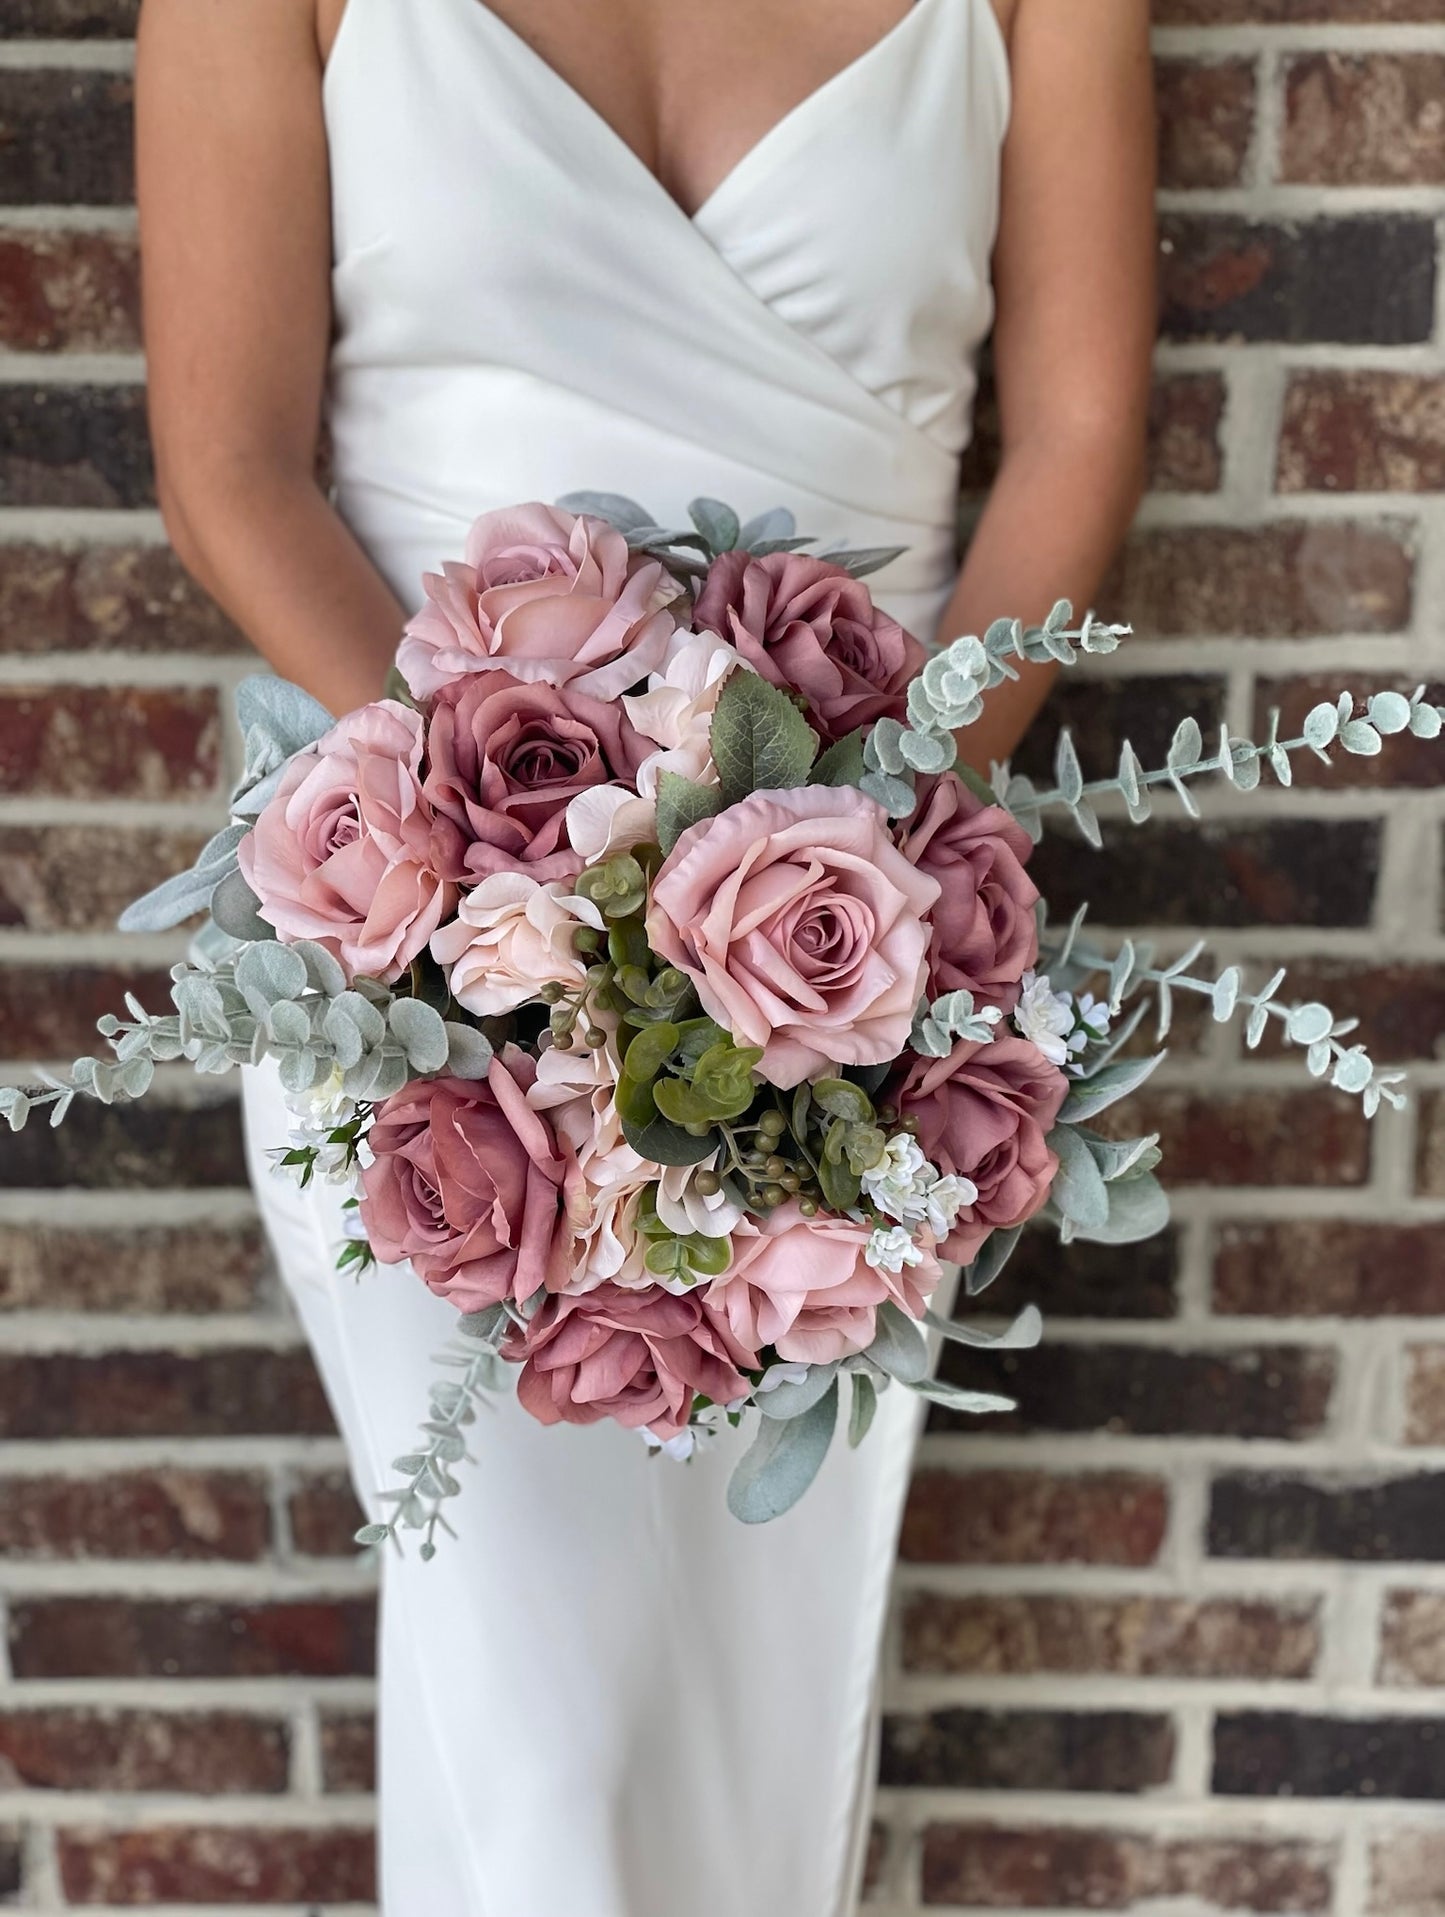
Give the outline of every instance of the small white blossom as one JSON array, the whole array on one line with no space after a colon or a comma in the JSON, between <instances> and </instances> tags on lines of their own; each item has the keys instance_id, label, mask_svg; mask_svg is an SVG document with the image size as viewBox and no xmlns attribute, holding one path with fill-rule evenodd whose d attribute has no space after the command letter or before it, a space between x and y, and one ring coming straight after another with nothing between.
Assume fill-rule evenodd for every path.
<instances>
[{"instance_id":1,"label":"small white blossom","mask_svg":"<svg viewBox=\"0 0 1445 1917\"><path fill-rule=\"evenodd\" d=\"M1070 1054L1070 1040L1076 1021L1072 996L1066 992L1055 993L1047 976L1028 971L1023 975L1021 995L1013 1015L1015 1026L1022 1036L1031 1041L1048 1060L1057 1066L1065 1066Z\"/></svg>"},{"instance_id":2,"label":"small white blossom","mask_svg":"<svg viewBox=\"0 0 1445 1917\"><path fill-rule=\"evenodd\" d=\"M756 1388L756 1395L766 1394L785 1384L800 1384L808 1378L810 1368L807 1364L796 1362L777 1362L765 1370Z\"/></svg>"},{"instance_id":3,"label":"small white blossom","mask_svg":"<svg viewBox=\"0 0 1445 1917\"><path fill-rule=\"evenodd\" d=\"M914 1242L908 1231L901 1225L886 1229L879 1227L872 1232L864 1251L864 1261L877 1270L897 1274L905 1268L921 1265L924 1255Z\"/></svg>"},{"instance_id":4,"label":"small white blossom","mask_svg":"<svg viewBox=\"0 0 1445 1917\"><path fill-rule=\"evenodd\" d=\"M885 1214L904 1223L918 1223L923 1215L926 1192L937 1175L915 1140L905 1132L890 1138L879 1161L862 1174L862 1189Z\"/></svg>"},{"instance_id":5,"label":"small white blossom","mask_svg":"<svg viewBox=\"0 0 1445 1917\"><path fill-rule=\"evenodd\" d=\"M659 1452L676 1461L682 1462L691 1458L698 1448L699 1438L697 1428L690 1425L674 1437L664 1440L657 1438L651 1430L644 1427L639 1430L650 1452Z\"/></svg>"},{"instance_id":6,"label":"small white blossom","mask_svg":"<svg viewBox=\"0 0 1445 1917\"><path fill-rule=\"evenodd\" d=\"M976 1202L979 1195L977 1185L965 1177L953 1174L936 1178L927 1193L925 1220L935 1239L941 1241L951 1233L962 1210Z\"/></svg>"}]
</instances>

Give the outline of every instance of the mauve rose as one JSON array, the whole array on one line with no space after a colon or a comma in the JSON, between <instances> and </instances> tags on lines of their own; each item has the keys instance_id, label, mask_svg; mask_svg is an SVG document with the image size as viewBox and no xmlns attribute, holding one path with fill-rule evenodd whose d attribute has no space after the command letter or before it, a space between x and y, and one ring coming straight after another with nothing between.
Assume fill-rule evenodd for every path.
<instances>
[{"instance_id":1,"label":"mauve rose","mask_svg":"<svg viewBox=\"0 0 1445 1917\"><path fill-rule=\"evenodd\" d=\"M509 1297L522 1301L551 1282L566 1283L571 1225L566 1212L579 1201L580 1183L571 1154L563 1155L547 1122L526 1103L534 1062L514 1047L494 1059L484 1082L441 1078L413 1082L379 1106L367 1138L373 1159L362 1172L361 1220L375 1254L385 1263L409 1262L430 1288L464 1312L480 1310Z\"/></svg>"},{"instance_id":2,"label":"mauve rose","mask_svg":"<svg viewBox=\"0 0 1445 1917\"><path fill-rule=\"evenodd\" d=\"M945 1059L917 1059L891 1094L903 1116L918 1120L918 1143L928 1159L944 1173L969 1178L979 1190L976 1202L959 1213L955 1229L939 1248L944 1256L962 1265L970 1264L990 1232L1023 1223L1043 1206L1058 1167L1058 1159L1045 1143L1071 1083L1029 1040L1004 1035L984 1044L960 1042Z\"/></svg>"},{"instance_id":3,"label":"mauve rose","mask_svg":"<svg viewBox=\"0 0 1445 1917\"><path fill-rule=\"evenodd\" d=\"M608 704L567 687L521 682L498 670L443 686L431 709L426 726L427 770L422 786L437 816L431 854L436 869L449 879L474 882L496 871L521 869L541 881L574 877L585 861L569 846L567 806L579 793L620 780L628 783L651 748L635 731L620 703Z\"/></svg>"},{"instance_id":4,"label":"mauve rose","mask_svg":"<svg viewBox=\"0 0 1445 1917\"><path fill-rule=\"evenodd\" d=\"M1023 973L1033 966L1039 953L1035 909L1040 895L1024 869L1033 847L1028 834L1004 808L980 801L952 771L932 780L920 780L917 810L899 838L903 854L922 871L940 880L941 894L932 916L928 990L931 998L963 989L973 993L977 1005L1011 1010L1018 1001Z\"/></svg>"},{"instance_id":5,"label":"mauve rose","mask_svg":"<svg viewBox=\"0 0 1445 1917\"><path fill-rule=\"evenodd\" d=\"M447 562L441 573L424 575L426 602L409 623L397 653L398 666L415 696L426 699L457 677L500 667L519 680L573 684L578 691L612 700L638 683L661 662L676 621L667 609L682 590L658 561L630 553L623 535L605 521L535 502L486 513L470 529L463 563Z\"/></svg>"},{"instance_id":6,"label":"mauve rose","mask_svg":"<svg viewBox=\"0 0 1445 1917\"><path fill-rule=\"evenodd\" d=\"M519 1403L543 1424L590 1424L609 1418L629 1428L646 1428L664 1442L685 1430L698 1393L725 1405L743 1396L749 1387L740 1370L754 1367L757 1358L734 1339L726 1324L695 1292L675 1296L658 1288L631 1291L606 1282L578 1296L548 1296L524 1330L514 1329L502 1351L506 1357L523 1362L517 1388Z\"/></svg>"},{"instance_id":7,"label":"mauve rose","mask_svg":"<svg viewBox=\"0 0 1445 1917\"><path fill-rule=\"evenodd\" d=\"M693 624L721 635L769 682L802 693L811 721L829 742L885 716L905 718L907 687L928 657L920 643L875 605L866 587L839 567L801 553L777 553L755 558L740 550L721 554L711 565L698 598Z\"/></svg>"},{"instance_id":8,"label":"mauve rose","mask_svg":"<svg viewBox=\"0 0 1445 1917\"><path fill-rule=\"evenodd\" d=\"M284 940L312 939L333 953L349 971L391 981L421 952L455 899L455 891L432 867L430 852L434 818L421 788L422 720L418 713L389 699L358 709L288 764L277 790L237 852L242 873L260 899L259 913Z\"/></svg>"},{"instance_id":9,"label":"mauve rose","mask_svg":"<svg viewBox=\"0 0 1445 1917\"><path fill-rule=\"evenodd\" d=\"M875 1337L877 1308L890 1300L919 1319L942 1274L933 1257L895 1274L873 1268L863 1256L874 1227L832 1214L804 1217L795 1201L790 1201L759 1222L749 1220L732 1234L733 1262L727 1273L712 1282L706 1293L707 1303L726 1316L735 1338L755 1351L772 1344L784 1362L830 1363L867 1348Z\"/></svg>"},{"instance_id":10,"label":"mauve rose","mask_svg":"<svg viewBox=\"0 0 1445 1917\"><path fill-rule=\"evenodd\" d=\"M742 1045L763 1047L762 1074L775 1086L790 1087L830 1065L890 1062L904 1047L925 982L929 911L938 898L938 883L912 866L894 846L882 808L854 788L807 787L760 793L683 832L654 882L646 929L654 952L692 978L704 1009Z\"/></svg>"}]
</instances>

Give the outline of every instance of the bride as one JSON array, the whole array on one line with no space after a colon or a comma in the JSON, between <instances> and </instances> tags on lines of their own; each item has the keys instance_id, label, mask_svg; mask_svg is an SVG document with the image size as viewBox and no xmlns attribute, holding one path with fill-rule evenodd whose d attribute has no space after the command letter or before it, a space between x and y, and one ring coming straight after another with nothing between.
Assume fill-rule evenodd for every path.
<instances>
[{"instance_id":1,"label":"bride","mask_svg":"<svg viewBox=\"0 0 1445 1917\"><path fill-rule=\"evenodd\" d=\"M638 497L667 524L704 492L750 513L783 504L820 540L908 548L871 583L882 605L926 641L1093 595L1140 492L1152 317L1152 127L1146 0L336 0L144 0L139 43L139 170L152 423L165 523L182 559L274 665L339 714L377 696L425 572L460 554L470 519L500 505L594 488ZM876 1669L894 1541L916 1433L916 1398L894 1390L860 1451L839 1446L793 1513L751 1530L725 1512L728 1441L685 1468L654 1458L620 1426L542 1428L506 1401L477 1427L459 1533L426 1565L411 1554L383 1566L380 1732L382 1901L386 1917L843 1917L854 1908L871 1781ZM430 1354L447 1335L451 1309L400 1269L337 1275L338 1201L273 1177L267 1156L289 1123L273 1072L247 1072L246 1117L257 1198L371 1509L424 1409ZM1002 464L961 566L955 541L961 454L970 440L977 350L992 328ZM976 765L1012 750L1046 689L1039 671L999 692L964 744ZM318 481L315 449L325 421L333 478Z\"/></svg>"}]
</instances>

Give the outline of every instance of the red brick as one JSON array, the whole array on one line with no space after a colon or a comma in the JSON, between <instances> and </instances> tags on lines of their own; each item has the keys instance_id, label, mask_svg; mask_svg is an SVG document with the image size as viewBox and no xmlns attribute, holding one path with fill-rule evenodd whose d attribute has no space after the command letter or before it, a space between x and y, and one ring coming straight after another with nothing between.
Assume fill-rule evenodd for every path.
<instances>
[{"instance_id":1,"label":"red brick","mask_svg":"<svg viewBox=\"0 0 1445 1917\"><path fill-rule=\"evenodd\" d=\"M156 506L156 496L144 390L137 384L11 383L0 389L0 504L16 507L109 509Z\"/></svg>"},{"instance_id":2,"label":"red brick","mask_svg":"<svg viewBox=\"0 0 1445 1917\"><path fill-rule=\"evenodd\" d=\"M1405 1437L1411 1445L1445 1446L1445 1345L1420 1345L1407 1350Z\"/></svg>"},{"instance_id":3,"label":"red brick","mask_svg":"<svg viewBox=\"0 0 1445 1917\"><path fill-rule=\"evenodd\" d=\"M1098 598L1101 613L1130 620L1145 637L1250 636L1269 638L1400 631L1409 624L1413 608L1414 556L1406 528L1350 522L1278 523L1254 528L1202 527L1152 529L1134 535Z\"/></svg>"},{"instance_id":4,"label":"red brick","mask_svg":"<svg viewBox=\"0 0 1445 1917\"><path fill-rule=\"evenodd\" d=\"M1285 70L1285 117L1281 161L1282 178L1291 183L1339 186L1440 185L1445 177L1445 56L1427 52L1350 54L1313 51L1290 61Z\"/></svg>"},{"instance_id":5,"label":"red brick","mask_svg":"<svg viewBox=\"0 0 1445 1917\"><path fill-rule=\"evenodd\" d=\"M256 1560L265 1554L269 1541L270 1517L265 1483L257 1474L161 1468L95 1477L17 1476L0 1478L0 1554L11 1558L118 1559Z\"/></svg>"},{"instance_id":6,"label":"red brick","mask_svg":"<svg viewBox=\"0 0 1445 1917\"><path fill-rule=\"evenodd\" d=\"M1378 1681L1384 1684L1406 1687L1445 1687L1445 1592L1397 1590L1386 1593L1382 1618Z\"/></svg>"},{"instance_id":7,"label":"red brick","mask_svg":"<svg viewBox=\"0 0 1445 1917\"><path fill-rule=\"evenodd\" d=\"M81 1053L111 1057L110 1046L96 1034L96 1021L107 1012L126 1018L125 995L128 990L154 1012L170 1008L170 972L105 966L34 966L0 963L0 1059L71 1059Z\"/></svg>"},{"instance_id":8,"label":"red brick","mask_svg":"<svg viewBox=\"0 0 1445 1917\"><path fill-rule=\"evenodd\" d=\"M169 547L155 544L95 544L80 548L17 541L0 543L0 651L44 655L59 651L183 652L222 655L247 652L247 644L208 595L185 573Z\"/></svg>"},{"instance_id":9,"label":"red brick","mask_svg":"<svg viewBox=\"0 0 1445 1917\"><path fill-rule=\"evenodd\" d=\"M287 1790L289 1754L287 1728L279 1721L233 1712L204 1714L154 1711L44 1708L0 1710L0 1779L8 1788L85 1791L276 1794Z\"/></svg>"},{"instance_id":10,"label":"red brick","mask_svg":"<svg viewBox=\"0 0 1445 1917\"><path fill-rule=\"evenodd\" d=\"M1287 387L1276 473L1276 489L1287 494L1332 491L1355 492L1437 492L1445 488L1445 381L1434 376L1376 370L1311 370L1294 372Z\"/></svg>"},{"instance_id":11,"label":"red brick","mask_svg":"<svg viewBox=\"0 0 1445 1917\"><path fill-rule=\"evenodd\" d=\"M1167 213L1160 221L1159 291L1161 331L1167 339L1186 342L1376 345L1420 344L1432 338L1437 252L1432 223L1427 214L1385 212L1279 221L1247 218L1236 213Z\"/></svg>"},{"instance_id":12,"label":"red brick","mask_svg":"<svg viewBox=\"0 0 1445 1917\"><path fill-rule=\"evenodd\" d=\"M1258 1601L1042 1596L964 1596L925 1593L909 1598L903 1613L903 1664L908 1672L953 1675L1107 1674L1130 1677L1303 1679L1314 1673L1320 1648L1318 1605Z\"/></svg>"},{"instance_id":13,"label":"red brick","mask_svg":"<svg viewBox=\"0 0 1445 1917\"><path fill-rule=\"evenodd\" d=\"M5 12L0 17L0 37L43 38L126 38L134 33L140 0L8 0Z\"/></svg>"},{"instance_id":14,"label":"red brick","mask_svg":"<svg viewBox=\"0 0 1445 1917\"><path fill-rule=\"evenodd\" d=\"M190 1225L95 1229L0 1224L0 1310L97 1311L112 1313L178 1312L189 1315L247 1311L256 1305L269 1261L260 1228L246 1223L230 1228Z\"/></svg>"},{"instance_id":15,"label":"red brick","mask_svg":"<svg viewBox=\"0 0 1445 1917\"><path fill-rule=\"evenodd\" d=\"M118 73L24 68L0 73L0 205L85 203L124 206L133 199L131 114L134 86L130 76Z\"/></svg>"},{"instance_id":16,"label":"red brick","mask_svg":"<svg viewBox=\"0 0 1445 1917\"><path fill-rule=\"evenodd\" d=\"M207 1352L137 1350L88 1355L70 1353L0 1354L0 1436L13 1439L138 1436L326 1435L335 1428L309 1352L226 1348Z\"/></svg>"},{"instance_id":17,"label":"red brick","mask_svg":"<svg viewBox=\"0 0 1445 1917\"><path fill-rule=\"evenodd\" d=\"M132 234L0 229L0 345L12 350L106 352L136 351L140 344L138 250Z\"/></svg>"},{"instance_id":18,"label":"red brick","mask_svg":"<svg viewBox=\"0 0 1445 1917\"><path fill-rule=\"evenodd\" d=\"M1265 1317L1323 1317L1430 1316L1445 1314L1445 1235L1437 1225L1400 1226L1300 1219L1287 1222L1227 1225L1221 1229L1214 1267L1212 1309L1218 1313Z\"/></svg>"},{"instance_id":19,"label":"red brick","mask_svg":"<svg viewBox=\"0 0 1445 1917\"><path fill-rule=\"evenodd\" d=\"M1225 406L1225 388L1221 376L1211 373L1177 375L1156 381L1151 398L1149 425L1149 489L1154 492L1198 494L1217 492L1222 482L1223 462L1220 435Z\"/></svg>"},{"instance_id":20,"label":"red brick","mask_svg":"<svg viewBox=\"0 0 1445 1917\"><path fill-rule=\"evenodd\" d=\"M1266 25L1362 23L1369 25L1445 21L1445 0L1154 0L1153 17L1158 25Z\"/></svg>"},{"instance_id":21,"label":"red brick","mask_svg":"<svg viewBox=\"0 0 1445 1917\"><path fill-rule=\"evenodd\" d=\"M375 1789L376 1757L376 1730L374 1717L369 1713L324 1713L321 1722L321 1746L323 1787L328 1793L367 1794Z\"/></svg>"},{"instance_id":22,"label":"red brick","mask_svg":"<svg viewBox=\"0 0 1445 1917\"><path fill-rule=\"evenodd\" d=\"M1159 182L1164 189L1227 188L1240 183L1251 140L1255 107L1255 81L1253 63L1240 59L1202 61L1165 59L1155 62L1159 118Z\"/></svg>"},{"instance_id":23,"label":"red brick","mask_svg":"<svg viewBox=\"0 0 1445 1917\"><path fill-rule=\"evenodd\" d=\"M879 1778L886 1787L989 1790L1137 1793L1170 1783L1175 1749L1174 1724L1167 1715L1137 1711L982 1710L955 1708L922 1713L890 1715L884 1718Z\"/></svg>"},{"instance_id":24,"label":"red brick","mask_svg":"<svg viewBox=\"0 0 1445 1917\"><path fill-rule=\"evenodd\" d=\"M1378 1835L1370 1845L1369 1910L1371 1917L1441 1917L1445 1910L1445 1828L1407 1828Z\"/></svg>"},{"instance_id":25,"label":"red brick","mask_svg":"<svg viewBox=\"0 0 1445 1917\"><path fill-rule=\"evenodd\" d=\"M60 685L0 689L0 792L44 794L73 798L167 799L199 795L214 791L220 767L220 715L216 695L209 690Z\"/></svg>"},{"instance_id":26,"label":"red brick","mask_svg":"<svg viewBox=\"0 0 1445 1917\"><path fill-rule=\"evenodd\" d=\"M1435 788L1445 773L1445 740L1423 741L1407 732L1386 737L1378 756L1356 756L1333 747L1327 765L1307 750L1294 754L1292 760L1295 784L1306 789L1369 790L1394 787ZM1337 700L1341 692L1350 691L1360 702L1379 691L1390 689L1411 695L1422 679L1345 670L1328 675L1262 680L1257 684L1254 721L1258 736L1262 736L1271 706L1280 708L1282 737L1296 737L1305 715L1318 703ZM1435 703L1445 703L1445 683L1427 683L1427 694Z\"/></svg>"},{"instance_id":27,"label":"red brick","mask_svg":"<svg viewBox=\"0 0 1445 1917\"><path fill-rule=\"evenodd\" d=\"M1445 1096L1436 1091L1427 1091L1418 1096L1419 1151L1418 1156L1418 1189L1424 1194L1438 1197L1445 1196Z\"/></svg>"},{"instance_id":28,"label":"red brick","mask_svg":"<svg viewBox=\"0 0 1445 1917\"><path fill-rule=\"evenodd\" d=\"M956 1471L926 1466L914 1474L903 1524L901 1557L915 1563L1026 1564L1080 1563L1142 1568L1155 1562L1163 1542L1169 1510L1167 1487L1161 1479L1123 1471L1069 1476L1033 1471Z\"/></svg>"},{"instance_id":29,"label":"red brick","mask_svg":"<svg viewBox=\"0 0 1445 1917\"><path fill-rule=\"evenodd\" d=\"M220 1678L324 1677L367 1676L374 1670L375 1606L369 1599L346 1599L237 1604L98 1597L12 1599L8 1617L12 1674L18 1679L115 1677Z\"/></svg>"},{"instance_id":30,"label":"red brick","mask_svg":"<svg viewBox=\"0 0 1445 1917\"><path fill-rule=\"evenodd\" d=\"M1315 1913L1331 1909L1333 1856L1330 1847L1263 1838L1166 1839L1130 1833L1076 1828L1010 1828L1000 1825L939 1823L926 1827L923 1842L923 1892L925 1905L1021 1910L1072 1907L1123 1912L1156 1898L1200 1900L1213 1908L1254 1913Z\"/></svg>"},{"instance_id":31,"label":"red brick","mask_svg":"<svg viewBox=\"0 0 1445 1917\"><path fill-rule=\"evenodd\" d=\"M288 1506L293 1542L297 1551L309 1556L350 1558L355 1555L354 1533L366 1521L348 1478L343 1472L310 1477L300 1484L291 1495Z\"/></svg>"},{"instance_id":32,"label":"red brick","mask_svg":"<svg viewBox=\"0 0 1445 1917\"><path fill-rule=\"evenodd\" d=\"M54 825L45 827L11 826L0 828L0 927L43 933L111 930L122 911L135 898L193 862L205 835L178 831Z\"/></svg>"},{"instance_id":33,"label":"red brick","mask_svg":"<svg viewBox=\"0 0 1445 1917\"><path fill-rule=\"evenodd\" d=\"M1358 1019L1358 1028L1349 1041L1364 1043L1379 1063L1410 1063L1439 1055L1445 1036L1445 973L1439 965L1426 963L1367 966L1344 961L1304 960L1291 963L1282 992L1287 1001L1324 1001L1342 1017ZM1255 1056L1301 1058L1299 1048L1288 1045L1279 1021L1273 1021Z\"/></svg>"},{"instance_id":34,"label":"red brick","mask_svg":"<svg viewBox=\"0 0 1445 1917\"><path fill-rule=\"evenodd\" d=\"M58 1190L77 1185L99 1190L203 1189L244 1186L246 1177L234 1083L217 1087L213 1079L196 1085L197 1103L171 1104L158 1090L140 1103L108 1107L79 1099L61 1128L32 1124L4 1140L4 1181L9 1189Z\"/></svg>"},{"instance_id":35,"label":"red brick","mask_svg":"<svg viewBox=\"0 0 1445 1917\"><path fill-rule=\"evenodd\" d=\"M1156 1091L1148 1086L1107 1115L1107 1123L1132 1135L1158 1130L1165 1155L1163 1174L1173 1187L1194 1184L1325 1187L1363 1184L1369 1173L1369 1122L1364 1119L1357 1099L1307 1084L1299 1090L1241 1092L1212 1096L1181 1090Z\"/></svg>"},{"instance_id":36,"label":"red brick","mask_svg":"<svg viewBox=\"0 0 1445 1917\"><path fill-rule=\"evenodd\" d=\"M367 1829L306 1830L173 1827L116 1832L74 1829L58 1833L59 1868L65 1896L72 1904L122 1907L202 1903L288 1904L313 1901L329 1904L371 1903L375 1896L374 1837Z\"/></svg>"}]
</instances>

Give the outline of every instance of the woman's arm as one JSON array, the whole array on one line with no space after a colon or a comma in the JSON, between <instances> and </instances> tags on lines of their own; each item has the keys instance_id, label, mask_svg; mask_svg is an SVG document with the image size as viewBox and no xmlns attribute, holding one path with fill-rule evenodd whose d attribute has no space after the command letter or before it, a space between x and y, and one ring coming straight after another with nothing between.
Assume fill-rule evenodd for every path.
<instances>
[{"instance_id":1,"label":"woman's arm","mask_svg":"<svg viewBox=\"0 0 1445 1917\"><path fill-rule=\"evenodd\" d=\"M379 696L406 614L318 487L314 467L331 325L329 191L315 0L144 0L138 39L138 174L150 415L163 517L180 559L277 669L338 713Z\"/></svg>"},{"instance_id":2,"label":"woman's arm","mask_svg":"<svg viewBox=\"0 0 1445 1917\"><path fill-rule=\"evenodd\" d=\"M1155 317L1154 112L1148 37L1148 0L1018 0L1012 24L1013 118L1005 149L1001 222L994 262L998 304L994 349L1003 449L1000 469L939 630L940 639L984 631L996 617L1017 615L1036 623L1061 596L1087 607L1131 519L1141 493ZM959 735L962 755L980 772L1011 754L1048 691L1052 670L1027 667L1021 680L991 693L983 719Z\"/></svg>"}]
</instances>

